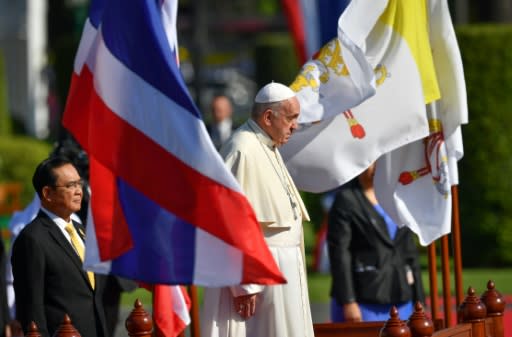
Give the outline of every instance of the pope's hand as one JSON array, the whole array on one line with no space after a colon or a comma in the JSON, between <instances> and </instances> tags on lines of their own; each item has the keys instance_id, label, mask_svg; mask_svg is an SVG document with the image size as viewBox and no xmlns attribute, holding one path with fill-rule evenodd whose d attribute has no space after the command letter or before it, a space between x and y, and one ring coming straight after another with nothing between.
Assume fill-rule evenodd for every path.
<instances>
[{"instance_id":1,"label":"pope's hand","mask_svg":"<svg viewBox=\"0 0 512 337\"><path fill-rule=\"evenodd\" d=\"M256 304L256 300L257 294L251 294L249 295L244 295L237 297L234 298L234 306L235 310L242 318L247 319L254 315L255 314Z\"/></svg>"}]
</instances>

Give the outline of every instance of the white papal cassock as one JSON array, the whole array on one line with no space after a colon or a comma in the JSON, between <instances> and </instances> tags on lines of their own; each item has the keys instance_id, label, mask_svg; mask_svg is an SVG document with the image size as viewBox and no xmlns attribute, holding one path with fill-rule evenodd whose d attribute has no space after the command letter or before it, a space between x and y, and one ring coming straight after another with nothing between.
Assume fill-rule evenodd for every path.
<instances>
[{"instance_id":1,"label":"white papal cassock","mask_svg":"<svg viewBox=\"0 0 512 337\"><path fill-rule=\"evenodd\" d=\"M270 286L250 285L235 286L228 288L205 288L203 306L201 317L201 335L212 337L314 337L308 293L303 241L302 220L309 220L308 213L273 141L252 119L239 128L221 149L221 154L242 188L253 208L264 233L265 239L278 266L287 280L287 284ZM259 292L256 301L256 314L246 321L241 318L234 307L233 296Z\"/></svg>"}]
</instances>

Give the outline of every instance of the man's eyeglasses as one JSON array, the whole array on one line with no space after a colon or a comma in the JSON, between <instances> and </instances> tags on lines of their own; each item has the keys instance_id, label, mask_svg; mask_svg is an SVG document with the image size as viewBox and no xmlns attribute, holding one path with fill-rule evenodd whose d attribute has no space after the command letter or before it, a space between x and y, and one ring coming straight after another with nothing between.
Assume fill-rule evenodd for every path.
<instances>
[{"instance_id":1,"label":"man's eyeglasses","mask_svg":"<svg viewBox=\"0 0 512 337\"><path fill-rule=\"evenodd\" d=\"M53 185L53 187L60 188L72 189L83 188L84 184L84 180L82 179L74 181L72 181L67 183L63 185Z\"/></svg>"}]
</instances>

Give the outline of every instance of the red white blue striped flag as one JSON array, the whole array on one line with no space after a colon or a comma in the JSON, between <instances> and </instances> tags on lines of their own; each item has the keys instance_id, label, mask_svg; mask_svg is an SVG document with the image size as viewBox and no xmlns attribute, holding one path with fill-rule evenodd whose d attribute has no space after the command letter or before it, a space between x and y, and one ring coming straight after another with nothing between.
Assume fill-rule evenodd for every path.
<instances>
[{"instance_id":1,"label":"red white blue striped flag","mask_svg":"<svg viewBox=\"0 0 512 337\"><path fill-rule=\"evenodd\" d=\"M337 36L337 20L350 1L351 0L281 0L282 5L287 21L289 30L293 39L297 56L300 64L304 64L309 59L325 44Z\"/></svg>"},{"instance_id":2,"label":"red white blue striped flag","mask_svg":"<svg viewBox=\"0 0 512 337\"><path fill-rule=\"evenodd\" d=\"M179 69L176 27L177 0L138 0L98 0L92 2L75 61L71 87L62 122L89 155L91 197L87 229L85 267L96 272L110 273L151 284L196 284L208 286L221 286L245 283L273 284L285 282L264 241L261 230L251 207L235 179L227 169L210 140L200 114L189 94Z\"/></svg>"},{"instance_id":3,"label":"red white blue striped flag","mask_svg":"<svg viewBox=\"0 0 512 337\"><path fill-rule=\"evenodd\" d=\"M267 248L252 208L210 141L199 112L188 93L178 67L176 23L177 1L141 1L97 0L92 2L75 61L72 82L62 122L89 155L91 197L88 217L85 267L96 272L111 273L155 285L153 289L153 312L156 330L162 336L177 336L189 323L187 295L183 288L167 284L195 284L215 286L249 283L274 284L284 280Z\"/></svg>"},{"instance_id":4,"label":"red white blue striped flag","mask_svg":"<svg viewBox=\"0 0 512 337\"><path fill-rule=\"evenodd\" d=\"M162 11L164 5L152 0L140 1L111 0L105 3L101 19L91 16L87 22L76 59L72 83L63 122L89 154L91 160L92 222L99 261L114 260L110 267L120 275L151 283L222 285L248 283L272 284L284 281L267 248L252 209L233 176L226 168L210 140L198 110L188 93L178 68L176 49L175 33L165 29ZM97 0L93 4L92 12L100 12Z\"/></svg>"}]
</instances>

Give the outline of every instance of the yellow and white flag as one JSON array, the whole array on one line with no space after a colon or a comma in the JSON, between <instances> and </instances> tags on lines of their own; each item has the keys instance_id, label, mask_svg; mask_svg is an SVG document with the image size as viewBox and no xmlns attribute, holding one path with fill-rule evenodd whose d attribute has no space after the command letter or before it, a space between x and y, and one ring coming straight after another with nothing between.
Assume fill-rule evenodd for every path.
<instances>
[{"instance_id":1,"label":"yellow and white flag","mask_svg":"<svg viewBox=\"0 0 512 337\"><path fill-rule=\"evenodd\" d=\"M461 125L468 123L468 117L466 91L461 57L446 0L429 0L430 37L434 62L442 97L429 106L428 114L430 130L429 136L424 139L411 143L382 156L377 163L377 171L375 179L375 189L380 203L396 221L409 227L417 234L422 245L427 245L442 236L449 233L451 229L452 209L451 186L458 184L457 162L463 155Z\"/></svg>"},{"instance_id":2,"label":"yellow and white flag","mask_svg":"<svg viewBox=\"0 0 512 337\"><path fill-rule=\"evenodd\" d=\"M458 183L457 161L463 156L461 125L468 122L466 91L461 57L446 0L353 0L339 19L339 35L343 36L360 50L375 74L376 94L356 106L339 104L335 99L346 100L343 95L358 91L337 86L329 76L315 95L296 86L305 77L311 79L307 63L292 85L302 103L301 128L281 150L291 174L300 189L312 192L321 192L335 188L353 178L378 158L375 186L379 202L399 225L406 225L419 235L420 243L425 246L451 230L451 186ZM333 59L327 51L321 49L316 58L320 63L329 65ZM351 63L346 61L340 76L352 76Z\"/></svg>"},{"instance_id":3,"label":"yellow and white flag","mask_svg":"<svg viewBox=\"0 0 512 337\"><path fill-rule=\"evenodd\" d=\"M359 91L336 85L331 75L319 80L324 85L318 87L318 93L314 95L313 90L305 91L301 85L304 79L316 79L307 62L291 87L295 90L301 103L300 129L282 149L283 158L298 187L304 191L321 192L335 188L356 176L381 155L429 135L429 128L425 105L440 98L440 94L429 37L429 12L427 0L404 1L400 0L358 0L350 3L340 18L338 24L339 42L344 38L355 45L355 50L360 49L374 73L377 88L375 94L361 103L355 99L349 100L344 96ZM328 68L336 58L327 44L316 56L317 61ZM343 66L337 66L340 76L352 76L352 62L345 56ZM356 82L356 88L365 86ZM354 104L340 104L347 101Z\"/></svg>"}]
</instances>

